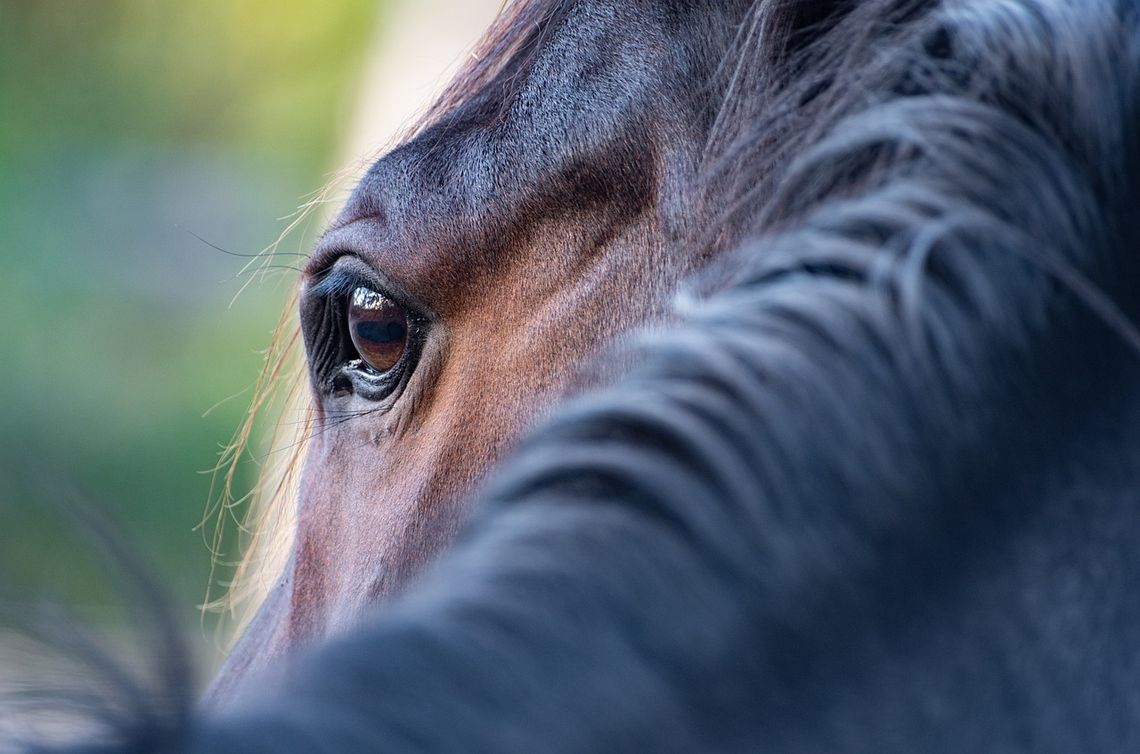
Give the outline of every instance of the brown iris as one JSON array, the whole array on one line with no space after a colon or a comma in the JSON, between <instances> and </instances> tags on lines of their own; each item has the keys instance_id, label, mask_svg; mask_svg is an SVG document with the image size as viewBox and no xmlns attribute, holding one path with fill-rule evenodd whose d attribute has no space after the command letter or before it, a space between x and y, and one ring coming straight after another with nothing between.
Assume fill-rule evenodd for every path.
<instances>
[{"instance_id":1,"label":"brown iris","mask_svg":"<svg viewBox=\"0 0 1140 754\"><path fill-rule=\"evenodd\" d=\"M354 290L350 298L348 310L348 325L351 339L359 355L364 362L378 372L386 372L396 366L403 354L407 345L408 327L407 314L402 306L378 292L365 287L359 287Z\"/></svg>"}]
</instances>

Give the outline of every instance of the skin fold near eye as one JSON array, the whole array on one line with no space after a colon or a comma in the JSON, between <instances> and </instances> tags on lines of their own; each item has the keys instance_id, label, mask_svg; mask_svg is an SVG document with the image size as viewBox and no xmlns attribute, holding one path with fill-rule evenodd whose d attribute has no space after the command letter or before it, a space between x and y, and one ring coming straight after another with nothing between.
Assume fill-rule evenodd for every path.
<instances>
[{"instance_id":1,"label":"skin fold near eye","mask_svg":"<svg viewBox=\"0 0 1140 754\"><path fill-rule=\"evenodd\" d=\"M408 325L407 315L402 306L376 291L363 287L357 287L351 295L348 310L348 326L351 339L362 361L378 372L385 372L395 367L402 357L407 345Z\"/></svg>"}]
</instances>

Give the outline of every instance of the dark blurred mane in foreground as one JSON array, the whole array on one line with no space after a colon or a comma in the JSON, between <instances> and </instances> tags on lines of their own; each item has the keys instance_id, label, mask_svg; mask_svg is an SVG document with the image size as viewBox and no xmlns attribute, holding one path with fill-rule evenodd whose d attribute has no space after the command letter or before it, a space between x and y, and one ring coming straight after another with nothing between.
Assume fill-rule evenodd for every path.
<instances>
[{"instance_id":1,"label":"dark blurred mane in foreground","mask_svg":"<svg viewBox=\"0 0 1140 754\"><path fill-rule=\"evenodd\" d=\"M141 730L122 719L107 735L113 751L305 751L1126 751L1140 743L1140 393L1140 69L1140 12L1133 1L759 2L722 69L733 78L708 145L695 243L738 247L677 306L680 325L644 339L640 366L610 387L565 406L500 467L459 542L427 577L352 633L312 648L254 700L225 714L140 710Z\"/></svg>"}]
</instances>

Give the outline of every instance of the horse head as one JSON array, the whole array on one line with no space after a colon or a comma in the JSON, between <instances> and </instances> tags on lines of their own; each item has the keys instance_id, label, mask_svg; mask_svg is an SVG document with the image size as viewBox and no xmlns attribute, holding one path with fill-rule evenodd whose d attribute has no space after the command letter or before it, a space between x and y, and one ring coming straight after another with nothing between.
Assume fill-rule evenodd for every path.
<instances>
[{"instance_id":1,"label":"horse head","mask_svg":"<svg viewBox=\"0 0 1140 754\"><path fill-rule=\"evenodd\" d=\"M314 250L304 272L300 309L316 421L304 466L293 547L286 569L239 641L214 688L225 689L244 673L295 645L352 626L363 609L399 589L452 540L465 514L465 502L477 482L514 441L568 391L601 380L598 353L633 326L662 318L683 279L710 256L687 244L700 198L691 192L729 78L721 66L750 2L518 2L495 23L475 57L414 136L373 164Z\"/></svg>"}]
</instances>

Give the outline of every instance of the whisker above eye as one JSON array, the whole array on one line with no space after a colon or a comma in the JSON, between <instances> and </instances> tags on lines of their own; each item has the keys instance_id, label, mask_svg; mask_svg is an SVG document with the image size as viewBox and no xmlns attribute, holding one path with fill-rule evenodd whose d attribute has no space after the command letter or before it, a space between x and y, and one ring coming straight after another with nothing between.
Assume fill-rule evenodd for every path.
<instances>
[{"instance_id":1,"label":"whisker above eye","mask_svg":"<svg viewBox=\"0 0 1140 754\"><path fill-rule=\"evenodd\" d=\"M253 275L270 271L291 271L303 275L304 269L295 266L282 264L267 264L242 270L235 274L231 279L237 279L245 275Z\"/></svg>"},{"instance_id":2,"label":"whisker above eye","mask_svg":"<svg viewBox=\"0 0 1140 754\"><path fill-rule=\"evenodd\" d=\"M254 259L269 258L277 256L308 257L308 254L303 252L289 252L279 251L273 248L254 253L245 253L232 251L210 241L193 231L185 227L177 226L185 232L207 246L226 255L239 258Z\"/></svg>"}]
</instances>

